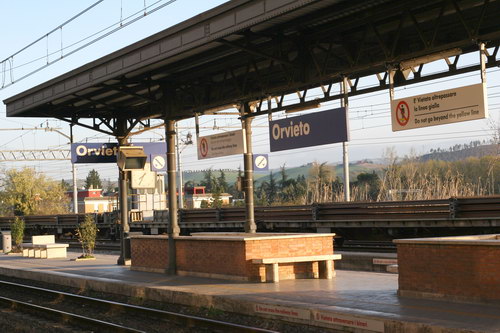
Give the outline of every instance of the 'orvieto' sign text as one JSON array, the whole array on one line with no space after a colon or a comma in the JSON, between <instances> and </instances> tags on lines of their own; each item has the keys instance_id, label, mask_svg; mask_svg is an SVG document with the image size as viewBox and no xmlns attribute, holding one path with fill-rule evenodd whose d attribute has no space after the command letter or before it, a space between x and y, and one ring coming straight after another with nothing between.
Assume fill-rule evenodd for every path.
<instances>
[{"instance_id":1,"label":"'orvieto' sign text","mask_svg":"<svg viewBox=\"0 0 500 333\"><path fill-rule=\"evenodd\" d=\"M118 143L73 143L71 146L71 159L72 163L116 163L116 157L118 150ZM166 155L166 144L161 142L151 143L140 143L139 142L131 144L134 146L140 146L144 147L144 151L150 161L150 155Z\"/></svg>"},{"instance_id":2,"label":"'orvieto' sign text","mask_svg":"<svg viewBox=\"0 0 500 333\"><path fill-rule=\"evenodd\" d=\"M312 113L306 115L288 118L269 122L270 152L335 143L349 141L348 130L348 126L346 112L346 108L343 107L326 111Z\"/></svg>"}]
</instances>

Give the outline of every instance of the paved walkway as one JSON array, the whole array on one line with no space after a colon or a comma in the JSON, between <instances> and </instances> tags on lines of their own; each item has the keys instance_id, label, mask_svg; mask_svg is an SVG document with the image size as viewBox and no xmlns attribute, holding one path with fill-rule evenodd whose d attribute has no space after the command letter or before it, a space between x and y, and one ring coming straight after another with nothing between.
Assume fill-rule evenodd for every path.
<instances>
[{"instance_id":1,"label":"paved walkway","mask_svg":"<svg viewBox=\"0 0 500 333\"><path fill-rule=\"evenodd\" d=\"M306 279L282 281L278 283L249 283L192 277L168 276L163 274L132 271L127 267L116 265L117 256L100 254L95 261L74 262L67 259L31 259L13 255L0 255L0 274L83 288L90 288L102 291L189 305L213 307L223 310L307 323L314 325L351 331L355 328L362 331L395 332L472 332L500 332L500 305L493 305L401 298L397 296L397 275L393 274L347 271L338 270L334 280ZM74 258L79 254L69 251L68 258Z\"/></svg>"}]
</instances>

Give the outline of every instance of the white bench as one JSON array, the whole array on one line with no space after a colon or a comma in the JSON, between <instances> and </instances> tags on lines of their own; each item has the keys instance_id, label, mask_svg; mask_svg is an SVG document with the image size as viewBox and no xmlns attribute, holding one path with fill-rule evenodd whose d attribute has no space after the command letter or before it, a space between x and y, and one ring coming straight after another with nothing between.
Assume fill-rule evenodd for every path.
<instances>
[{"instance_id":1,"label":"white bench","mask_svg":"<svg viewBox=\"0 0 500 333\"><path fill-rule=\"evenodd\" d=\"M279 263L314 262L318 262L319 270L319 278L330 279L334 278L334 271L333 260L340 260L342 256L339 254L334 254L330 255L305 256L297 257L273 258L256 259L252 259L252 264L264 264L266 271L266 282L279 282Z\"/></svg>"},{"instance_id":2,"label":"white bench","mask_svg":"<svg viewBox=\"0 0 500 333\"><path fill-rule=\"evenodd\" d=\"M32 243L22 243L23 257L42 258L50 259L51 258L67 258L67 248L70 244L63 244L55 243L55 235L40 235L36 236L32 236Z\"/></svg>"}]
</instances>

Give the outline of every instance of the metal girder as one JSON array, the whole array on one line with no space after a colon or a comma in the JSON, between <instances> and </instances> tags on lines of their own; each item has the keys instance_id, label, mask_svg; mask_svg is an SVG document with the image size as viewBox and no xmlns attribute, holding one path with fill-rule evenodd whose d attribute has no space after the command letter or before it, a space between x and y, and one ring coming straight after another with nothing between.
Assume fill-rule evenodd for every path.
<instances>
[{"instance_id":1,"label":"metal girder","mask_svg":"<svg viewBox=\"0 0 500 333\"><path fill-rule=\"evenodd\" d=\"M81 119L77 118L68 118L58 117L57 119L67 122L73 125L77 125L85 128L97 131L104 134L117 137L122 136L126 137L130 135L135 126L140 123L145 127L150 127L150 121L148 120L137 119L133 118L129 119L125 119L126 123L126 129L124 133L120 133L122 129L118 126L118 118L92 118L92 125L81 122Z\"/></svg>"},{"instance_id":2,"label":"metal girder","mask_svg":"<svg viewBox=\"0 0 500 333\"><path fill-rule=\"evenodd\" d=\"M205 64L188 72L175 75L172 81L177 83L185 79L191 83L182 82L183 89L176 89L176 95L180 105L195 112L200 112L217 104L229 103L235 99L264 101L269 96L283 96L299 90L304 94L309 89L322 86L328 87L341 81L343 75L357 82L360 78L385 72L390 66L398 70L396 86L400 86L477 70L475 65L457 69L457 57L447 72L421 77L422 66L418 67L411 80L403 80L398 62L453 48L459 47L466 53L477 49L477 41L486 40L489 47L498 47L500 36L500 26L491 31L492 17L487 14L490 1L476 1L473 6L467 7L464 1L444 1L435 1L427 8L423 5L413 9L402 8L400 13L395 13L391 16L371 17L368 24L328 36L328 27L318 27L314 32L304 33L300 39L293 40L283 35L279 43L276 38L259 35L252 39L252 34L245 34L243 45L237 42L220 41L224 44L240 50L241 54L237 61L233 59L212 63L210 67ZM362 89L354 85L350 95L357 95L387 88L387 78L378 87ZM489 56L488 67L498 66L498 61ZM456 21L450 22L449 15L461 17L458 27ZM319 98L323 101L341 98L338 95ZM272 112L284 109L282 105L272 109ZM496 1L495 10L500 12L500 7ZM467 19L462 13L467 10ZM461 29L467 34L457 33ZM307 55L304 60L300 55ZM219 71L213 72L219 66ZM392 25L395 29L388 29ZM212 72L208 74L208 67Z\"/></svg>"},{"instance_id":3,"label":"metal girder","mask_svg":"<svg viewBox=\"0 0 500 333\"><path fill-rule=\"evenodd\" d=\"M152 97L151 98L152 94L151 87L148 87L148 95L142 95L137 92L136 89L126 87L123 83L119 84L105 84L107 83L100 85L105 89L115 91L124 95L125 95L136 98L145 102L158 103L158 101ZM144 87L140 87L141 89Z\"/></svg>"},{"instance_id":4,"label":"metal girder","mask_svg":"<svg viewBox=\"0 0 500 333\"><path fill-rule=\"evenodd\" d=\"M53 160L71 160L71 154L70 150L63 150L65 149L57 150L31 150L0 150L0 162L30 161Z\"/></svg>"},{"instance_id":5,"label":"metal girder","mask_svg":"<svg viewBox=\"0 0 500 333\"><path fill-rule=\"evenodd\" d=\"M332 94L332 86L347 76L351 81L350 97L388 88L387 69L396 70L395 87L477 70L476 64L458 68L458 59L449 59L447 72L423 76L423 66L415 66L411 79L405 79L400 63L416 58L457 48L466 53L477 51L479 42L485 42L488 48L496 48L488 57L487 67L497 66L498 47L500 43L500 0L431 0L427 1L395 0L362 2L312 1L306 13L298 13L268 22L254 22L246 28L207 42L196 52L187 52L173 60L166 59L145 69L136 69L74 94L28 111L38 115L56 116L60 119L98 118L105 119L127 118L132 126L135 119L156 118L182 119L190 117L194 114L236 103L258 101L257 114L284 110L283 96L299 92L301 104L307 102L307 93L314 88L321 88L324 94L318 100L323 101L341 98L340 94ZM371 75L380 75L377 87L360 87L360 79ZM108 134L114 132L114 126L101 125L85 126ZM278 96L278 102L270 103L269 96ZM262 104L270 105L267 109Z\"/></svg>"},{"instance_id":6,"label":"metal girder","mask_svg":"<svg viewBox=\"0 0 500 333\"><path fill-rule=\"evenodd\" d=\"M343 79L339 78L338 80L332 81L321 86L323 95L312 100L306 101L303 97L299 97L299 102L292 104L284 104L284 98L286 94L282 94L278 96L273 96L274 104L269 104L270 98L262 98L255 102L256 111L252 115L248 115L252 117L302 106L306 106L308 104L325 102L342 98L344 95L341 93L331 94L333 85L340 83ZM402 75L397 77L400 79L393 86L398 87L432 80L479 70L481 65L475 64L459 68L457 68L457 64L460 54L453 61L448 63L448 71L422 76L422 71L426 64L420 64L414 74L412 78L406 79ZM348 96L355 96L387 89L389 85L389 77L386 71L382 77L379 72L377 76L379 82L378 86L372 86L364 88L358 86L359 80L364 76L359 76L349 77L351 84ZM500 60L495 59L500 46L496 46L492 54L495 54L487 57L486 68L500 67ZM296 93L300 96L306 95L309 89L305 89Z\"/></svg>"}]
</instances>

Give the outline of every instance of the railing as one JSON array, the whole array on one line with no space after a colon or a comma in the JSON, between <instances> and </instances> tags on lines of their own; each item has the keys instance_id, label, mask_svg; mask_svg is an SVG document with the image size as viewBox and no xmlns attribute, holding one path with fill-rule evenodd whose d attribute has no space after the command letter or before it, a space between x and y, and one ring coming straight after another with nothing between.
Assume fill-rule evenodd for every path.
<instances>
[{"instance_id":1,"label":"railing","mask_svg":"<svg viewBox=\"0 0 500 333\"><path fill-rule=\"evenodd\" d=\"M325 203L311 205L289 206L255 207L255 222L314 222L374 220L372 221L433 219L441 220L476 219L480 218L491 219L500 219L500 196L489 196L487 197L457 197L449 199L410 201L372 202ZM241 207L229 207L227 208L192 209L179 209L179 223L188 223L241 222L245 221L245 209ZM85 214L66 214L64 215L24 216L26 225L40 225L55 224L64 226L75 225L83 221ZM112 213L94 214L95 221L99 224L115 224L117 220L117 211ZM168 211L155 211L153 223L166 223L168 219ZM147 223L142 220L142 211L132 211L130 217L131 223ZM13 221L14 217L0 217L0 224L5 225Z\"/></svg>"},{"instance_id":2,"label":"railing","mask_svg":"<svg viewBox=\"0 0 500 333\"><path fill-rule=\"evenodd\" d=\"M324 221L377 220L446 219L473 218L500 218L500 196L492 196L490 197L456 198L437 200L404 201L376 202L325 203L306 206L255 207L255 218L256 222L289 221ZM245 208L219 208L217 209L200 209L180 210L179 218L181 222L210 222L245 221Z\"/></svg>"}]
</instances>

